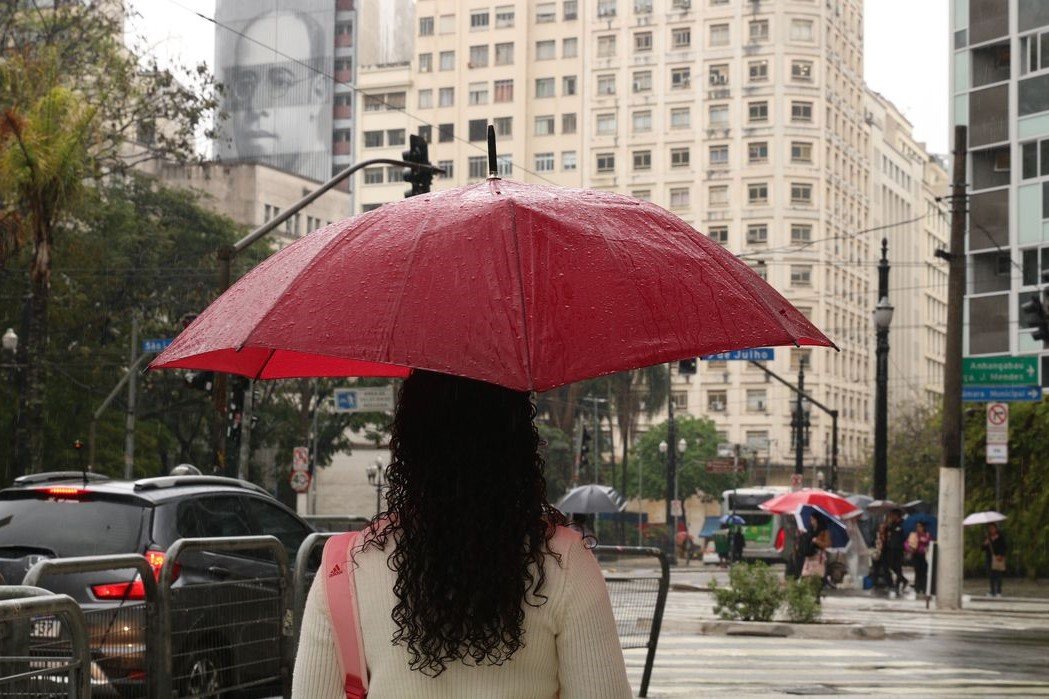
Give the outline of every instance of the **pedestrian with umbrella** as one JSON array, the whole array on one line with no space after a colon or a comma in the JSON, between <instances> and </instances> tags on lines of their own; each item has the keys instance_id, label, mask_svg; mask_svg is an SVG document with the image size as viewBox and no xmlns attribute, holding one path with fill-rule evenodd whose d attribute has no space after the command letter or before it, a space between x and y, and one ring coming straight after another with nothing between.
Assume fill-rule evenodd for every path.
<instances>
[{"instance_id":1,"label":"pedestrian with umbrella","mask_svg":"<svg viewBox=\"0 0 1049 699\"><path fill-rule=\"evenodd\" d=\"M969 526L979 524L986 524L987 529L982 548L985 554L989 583L989 596L994 597L1002 597L1002 581L1006 567L1006 555L1009 550L1004 535L1000 530L998 523L1005 520L1006 516L1000 513L992 511L969 514L963 521L963 525Z\"/></svg>"},{"instance_id":2,"label":"pedestrian with umbrella","mask_svg":"<svg viewBox=\"0 0 1049 699\"><path fill-rule=\"evenodd\" d=\"M825 517L817 509L809 507L803 515L799 508L799 528L804 528L804 533L801 539L800 549L805 558L800 571L801 578L807 578L813 580L813 587L816 591L818 600L825 582L826 572L826 550L831 547L831 538Z\"/></svg>"},{"instance_id":3,"label":"pedestrian with umbrella","mask_svg":"<svg viewBox=\"0 0 1049 699\"><path fill-rule=\"evenodd\" d=\"M567 189L502 181L493 173L486 182L404 200L320 230L279 251L239 280L179 335L151 366L233 372L256 379L325 376L404 376L392 430L388 509L367 528L356 546L337 552L339 563L317 578L307 601L293 683L293 697L336 698L354 677L378 699L382 696L463 696L624 697L631 696L607 591L597 561L546 500L530 393L609 373L734 349L784 344L833 346L830 340L744 263L673 215L654 205L607 192ZM356 590L360 624L361 678L339 663L345 619L331 615L329 599ZM449 512L470 512L469 521L447 516Z\"/></svg>"},{"instance_id":4,"label":"pedestrian with umbrella","mask_svg":"<svg viewBox=\"0 0 1049 699\"><path fill-rule=\"evenodd\" d=\"M897 508L890 511L886 519L885 526L882 555L885 559L885 566L890 578L893 593L897 596L901 595L903 591L909 583L903 573L905 535L903 528L903 513L901 509Z\"/></svg>"}]
</instances>

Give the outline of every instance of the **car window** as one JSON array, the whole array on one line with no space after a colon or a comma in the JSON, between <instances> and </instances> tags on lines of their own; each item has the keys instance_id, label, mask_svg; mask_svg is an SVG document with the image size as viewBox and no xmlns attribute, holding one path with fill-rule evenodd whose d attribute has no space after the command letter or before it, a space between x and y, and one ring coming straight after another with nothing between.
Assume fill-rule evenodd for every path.
<instances>
[{"instance_id":1,"label":"car window","mask_svg":"<svg viewBox=\"0 0 1049 699\"><path fill-rule=\"evenodd\" d=\"M240 497L219 495L196 498L194 500L199 518L201 535L208 537L230 537L249 536L253 533L248 519L240 503Z\"/></svg>"},{"instance_id":2,"label":"car window","mask_svg":"<svg viewBox=\"0 0 1049 699\"><path fill-rule=\"evenodd\" d=\"M289 557L289 564L293 564L295 556L302 542L311 531L302 522L275 503L269 502L260 498L245 498L245 504L253 519L256 526L255 533L275 536L287 549Z\"/></svg>"},{"instance_id":3,"label":"car window","mask_svg":"<svg viewBox=\"0 0 1049 699\"><path fill-rule=\"evenodd\" d=\"M188 499L178 503L176 511L175 523L176 531L176 538L196 538L205 536L201 521L200 509L196 500Z\"/></svg>"},{"instance_id":4,"label":"car window","mask_svg":"<svg viewBox=\"0 0 1049 699\"><path fill-rule=\"evenodd\" d=\"M0 500L0 549L33 549L59 556L107 555L140 551L144 509L142 505L94 499L91 495L49 498L29 492L16 494L10 499Z\"/></svg>"}]
</instances>

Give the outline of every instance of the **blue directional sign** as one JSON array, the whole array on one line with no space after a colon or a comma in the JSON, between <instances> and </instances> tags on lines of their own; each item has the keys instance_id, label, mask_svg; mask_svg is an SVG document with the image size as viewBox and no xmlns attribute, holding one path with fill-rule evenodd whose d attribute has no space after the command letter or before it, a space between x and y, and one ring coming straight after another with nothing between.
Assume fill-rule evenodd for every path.
<instances>
[{"instance_id":1,"label":"blue directional sign","mask_svg":"<svg viewBox=\"0 0 1049 699\"><path fill-rule=\"evenodd\" d=\"M764 348L755 348L718 353L701 357L701 359L711 361L770 361L774 359L775 349L766 347Z\"/></svg>"},{"instance_id":2,"label":"blue directional sign","mask_svg":"<svg viewBox=\"0 0 1049 699\"><path fill-rule=\"evenodd\" d=\"M1042 390L1040 386L1034 385L1026 386L963 386L962 400L966 402L1039 402L1042 398Z\"/></svg>"},{"instance_id":3,"label":"blue directional sign","mask_svg":"<svg viewBox=\"0 0 1049 699\"><path fill-rule=\"evenodd\" d=\"M169 346L173 340L172 338L159 338L155 339L142 340L142 353L159 353Z\"/></svg>"}]
</instances>

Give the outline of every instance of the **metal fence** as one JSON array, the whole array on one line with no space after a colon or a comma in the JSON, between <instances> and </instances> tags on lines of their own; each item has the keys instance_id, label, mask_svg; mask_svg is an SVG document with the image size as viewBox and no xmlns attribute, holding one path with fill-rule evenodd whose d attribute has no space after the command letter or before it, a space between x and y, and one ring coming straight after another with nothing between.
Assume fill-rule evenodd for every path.
<instances>
[{"instance_id":1,"label":"metal fence","mask_svg":"<svg viewBox=\"0 0 1049 699\"><path fill-rule=\"evenodd\" d=\"M68 697L74 699L91 695L91 664L83 613L75 601L67 595L55 595L46 590L25 586L0 586L0 696L21 699L50 699L54 697Z\"/></svg>"},{"instance_id":2,"label":"metal fence","mask_svg":"<svg viewBox=\"0 0 1049 699\"><path fill-rule=\"evenodd\" d=\"M290 575L287 552L278 540L271 536L183 539L175 542L168 551L159 577L159 640L161 644L162 677L170 677L170 690L161 689L163 696L192 697L253 687L278 685L286 697L290 687L292 616L290 604Z\"/></svg>"},{"instance_id":3,"label":"metal fence","mask_svg":"<svg viewBox=\"0 0 1049 699\"><path fill-rule=\"evenodd\" d=\"M297 649L298 640L307 596L320 564L323 547L328 539L338 534L338 532L318 532L308 535L297 551L294 567L293 597L294 629L294 645Z\"/></svg>"},{"instance_id":4,"label":"metal fence","mask_svg":"<svg viewBox=\"0 0 1049 699\"><path fill-rule=\"evenodd\" d=\"M602 566L621 642L623 649L638 648L648 648L638 697L646 697L659 637L669 584L669 564L665 553L659 549L644 547L610 546L596 546L594 552Z\"/></svg>"}]
</instances>

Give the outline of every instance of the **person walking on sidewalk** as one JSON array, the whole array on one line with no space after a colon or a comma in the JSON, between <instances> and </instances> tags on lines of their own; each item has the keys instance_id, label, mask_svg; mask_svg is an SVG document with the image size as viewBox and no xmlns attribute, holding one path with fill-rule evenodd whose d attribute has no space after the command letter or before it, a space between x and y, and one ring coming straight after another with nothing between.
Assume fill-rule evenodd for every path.
<instances>
[{"instance_id":1,"label":"person walking on sidewalk","mask_svg":"<svg viewBox=\"0 0 1049 699\"><path fill-rule=\"evenodd\" d=\"M904 576L902 570L904 559L904 548L905 536L902 525L903 513L901 509L893 509L888 516L886 524L885 542L882 556L886 558L887 567L891 577L893 590L898 597L909 583Z\"/></svg>"},{"instance_id":2,"label":"person walking on sidewalk","mask_svg":"<svg viewBox=\"0 0 1049 699\"><path fill-rule=\"evenodd\" d=\"M905 552L911 556L915 573L914 588L919 594L924 593L927 587L927 579L928 569L927 552L932 540L924 522L919 522L915 525L915 529L908 537L905 544Z\"/></svg>"},{"instance_id":3,"label":"person walking on sidewalk","mask_svg":"<svg viewBox=\"0 0 1049 699\"><path fill-rule=\"evenodd\" d=\"M990 590L989 593L991 597L1002 597L1002 580L1006 567L1007 544L1004 536L996 523L989 523L987 527L987 534L983 546L986 556Z\"/></svg>"},{"instance_id":4,"label":"person walking on sidewalk","mask_svg":"<svg viewBox=\"0 0 1049 699\"><path fill-rule=\"evenodd\" d=\"M594 554L547 499L534 406L529 394L470 379L415 369L403 382L391 430L387 511L377 515L356 546L345 552L342 564L318 573L306 601L292 683L293 699L342 699L348 695L336 635L343 639L348 628L330 615L327 582L342 566L353 566L356 597L369 699L491 697L542 699L627 699L632 696L606 583Z\"/></svg>"}]
</instances>

